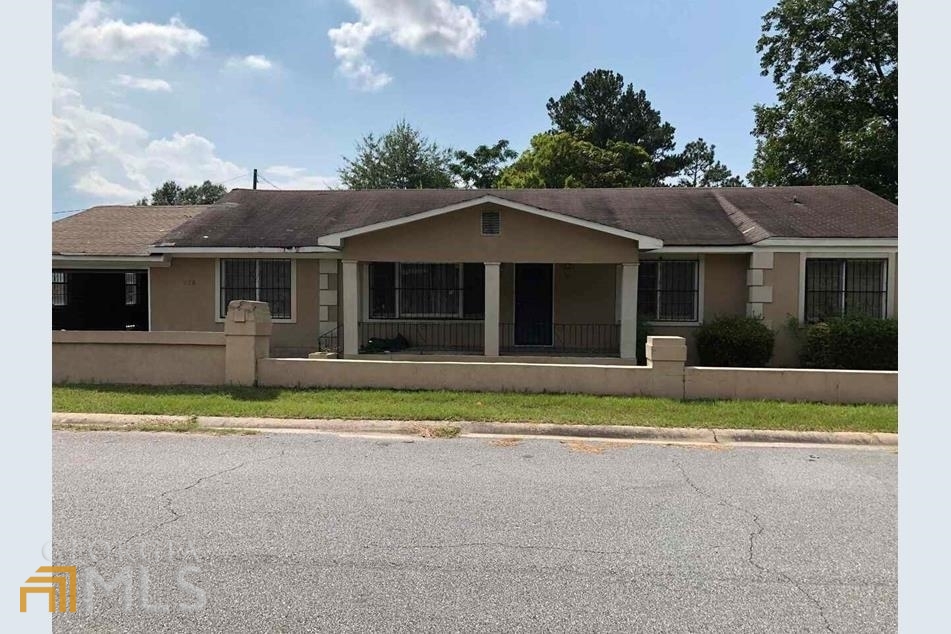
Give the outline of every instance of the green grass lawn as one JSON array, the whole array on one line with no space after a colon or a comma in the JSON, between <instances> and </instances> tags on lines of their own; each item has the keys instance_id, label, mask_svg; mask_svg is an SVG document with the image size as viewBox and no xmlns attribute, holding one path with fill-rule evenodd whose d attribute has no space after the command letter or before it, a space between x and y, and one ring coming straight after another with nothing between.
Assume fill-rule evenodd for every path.
<instances>
[{"instance_id":1,"label":"green grass lawn","mask_svg":"<svg viewBox=\"0 0 951 634\"><path fill-rule=\"evenodd\" d=\"M90 386L53 386L53 411L64 412L272 417L279 418L318 418L525 422L547 423L637 425L663 427L707 427L752 429L897 432L897 405L835 405L757 401L679 401L655 398L597 396L586 395L374 390L334 390L262 388L221 388L88 385Z\"/></svg>"}]
</instances>

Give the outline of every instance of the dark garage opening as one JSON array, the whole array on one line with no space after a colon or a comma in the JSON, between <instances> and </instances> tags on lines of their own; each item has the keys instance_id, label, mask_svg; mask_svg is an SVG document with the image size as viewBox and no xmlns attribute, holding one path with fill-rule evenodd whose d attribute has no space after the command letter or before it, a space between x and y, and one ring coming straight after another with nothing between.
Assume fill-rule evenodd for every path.
<instances>
[{"instance_id":1,"label":"dark garage opening","mask_svg":"<svg viewBox=\"0 0 951 634\"><path fill-rule=\"evenodd\" d=\"M98 270L52 269L52 329L60 330L148 330L148 271L136 270Z\"/></svg>"}]
</instances>

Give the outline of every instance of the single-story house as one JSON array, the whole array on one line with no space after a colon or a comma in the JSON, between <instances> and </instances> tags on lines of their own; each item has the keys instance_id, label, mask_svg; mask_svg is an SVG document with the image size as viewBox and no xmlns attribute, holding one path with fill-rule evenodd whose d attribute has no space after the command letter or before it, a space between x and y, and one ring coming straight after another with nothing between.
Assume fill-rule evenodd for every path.
<instances>
[{"instance_id":1,"label":"single-story house","mask_svg":"<svg viewBox=\"0 0 951 634\"><path fill-rule=\"evenodd\" d=\"M897 316L897 206L855 185L760 188L636 188L624 189L291 191L233 190L215 205L183 207L103 206L53 222L53 329L221 330L229 301L241 299L268 301L274 322L272 344L275 355L300 356L323 349L346 357L382 352L536 356L541 355L635 358L638 323L652 333L685 336L693 359L693 335L700 323L719 315L760 316L779 333L773 365L793 364L795 351L785 325L790 317L806 322L850 312L885 318Z\"/></svg>"}]
</instances>

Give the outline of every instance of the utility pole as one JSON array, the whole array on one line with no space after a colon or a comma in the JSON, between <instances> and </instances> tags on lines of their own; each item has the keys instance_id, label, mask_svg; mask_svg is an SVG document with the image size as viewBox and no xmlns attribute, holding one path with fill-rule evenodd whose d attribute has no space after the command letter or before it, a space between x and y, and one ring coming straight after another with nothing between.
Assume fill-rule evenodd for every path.
<instances>
[{"instance_id":1,"label":"utility pole","mask_svg":"<svg viewBox=\"0 0 951 634\"><path fill-rule=\"evenodd\" d=\"M256 190L257 189L258 179L258 172L257 168L253 168L253 174L252 189Z\"/></svg>"}]
</instances>

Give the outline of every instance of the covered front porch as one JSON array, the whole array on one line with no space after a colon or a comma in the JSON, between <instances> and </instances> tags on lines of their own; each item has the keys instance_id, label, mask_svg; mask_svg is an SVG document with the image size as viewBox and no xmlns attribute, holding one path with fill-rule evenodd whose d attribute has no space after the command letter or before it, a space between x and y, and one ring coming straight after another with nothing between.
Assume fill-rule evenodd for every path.
<instances>
[{"instance_id":1,"label":"covered front porch","mask_svg":"<svg viewBox=\"0 0 951 634\"><path fill-rule=\"evenodd\" d=\"M363 262L343 260L341 270L342 319L339 326L320 337L318 349L351 358L383 355L387 358L469 358L500 360L513 357L600 359L613 359L633 363L637 355L637 310L638 262L632 261L619 263L497 262Z\"/></svg>"}]
</instances>

